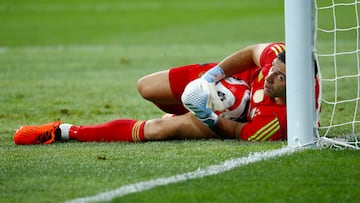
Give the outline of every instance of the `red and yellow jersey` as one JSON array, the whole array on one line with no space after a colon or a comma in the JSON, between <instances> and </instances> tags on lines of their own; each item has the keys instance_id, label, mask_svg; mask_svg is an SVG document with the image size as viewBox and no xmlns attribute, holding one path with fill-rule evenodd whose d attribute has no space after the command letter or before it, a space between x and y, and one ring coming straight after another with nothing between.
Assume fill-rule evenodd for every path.
<instances>
[{"instance_id":1,"label":"red and yellow jersey","mask_svg":"<svg viewBox=\"0 0 360 203\"><path fill-rule=\"evenodd\" d=\"M280 105L275 103L273 99L264 94L264 85L265 79L269 71L272 66L273 61L279 53L285 50L285 45L282 43L274 43L267 46L264 50L261 55L260 62L261 68L257 75L251 82L251 94L249 104L247 119L247 123L243 127L240 133L240 139L250 141L277 140L286 140L286 104Z\"/></svg>"}]
</instances>

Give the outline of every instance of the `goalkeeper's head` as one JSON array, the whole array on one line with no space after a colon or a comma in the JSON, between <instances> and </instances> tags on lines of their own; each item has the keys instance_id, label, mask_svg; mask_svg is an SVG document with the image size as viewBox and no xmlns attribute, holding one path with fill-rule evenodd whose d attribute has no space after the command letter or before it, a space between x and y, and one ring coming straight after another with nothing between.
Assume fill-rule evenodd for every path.
<instances>
[{"instance_id":1,"label":"goalkeeper's head","mask_svg":"<svg viewBox=\"0 0 360 203\"><path fill-rule=\"evenodd\" d=\"M277 55L277 56L272 63L272 66L269 71L267 76L266 77L264 85L264 93L268 96L275 99L279 100L279 102L284 102L285 104L286 84L286 73L285 56L285 52L281 52L281 53Z\"/></svg>"},{"instance_id":2,"label":"goalkeeper's head","mask_svg":"<svg viewBox=\"0 0 360 203\"><path fill-rule=\"evenodd\" d=\"M270 97L275 98L282 99L284 103L285 102L286 92L286 68L285 51L281 52L281 54L280 52L274 60L265 81L264 88L265 94ZM317 77L318 69L316 60L314 60L314 72L315 78Z\"/></svg>"}]
</instances>

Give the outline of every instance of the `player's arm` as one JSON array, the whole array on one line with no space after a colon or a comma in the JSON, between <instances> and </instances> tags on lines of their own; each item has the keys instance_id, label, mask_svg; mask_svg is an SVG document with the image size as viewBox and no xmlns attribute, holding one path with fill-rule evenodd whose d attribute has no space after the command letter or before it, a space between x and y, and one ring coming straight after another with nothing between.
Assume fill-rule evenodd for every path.
<instances>
[{"instance_id":1,"label":"player's arm","mask_svg":"<svg viewBox=\"0 0 360 203\"><path fill-rule=\"evenodd\" d=\"M217 65L211 69L206 72L202 77L205 80L210 83L215 83L220 80L224 78L247 70L256 66L260 66L260 60L261 54L265 48L270 44L264 43L262 44L257 44L248 46L230 55L224 59Z\"/></svg>"},{"instance_id":2,"label":"player's arm","mask_svg":"<svg viewBox=\"0 0 360 203\"><path fill-rule=\"evenodd\" d=\"M246 47L234 53L227 57L223 60L217 65L209 70L200 78L202 82L202 88L209 96L210 105L207 105L207 108L212 108L210 109L222 111L225 109L220 99L217 94L215 83L228 76L245 71L260 65L260 58L263 51L269 44L265 43L266 44L257 44Z\"/></svg>"},{"instance_id":3,"label":"player's arm","mask_svg":"<svg viewBox=\"0 0 360 203\"><path fill-rule=\"evenodd\" d=\"M216 124L211 129L219 136L223 138L230 139L240 139L240 134L242 129L245 124L246 123L242 123L228 119L218 117L218 120Z\"/></svg>"},{"instance_id":4,"label":"player's arm","mask_svg":"<svg viewBox=\"0 0 360 203\"><path fill-rule=\"evenodd\" d=\"M230 76L237 73L244 71L255 66L261 67L260 66L260 58L261 54L265 48L270 44L267 43L263 43L261 44L257 44L248 46L230 55L221 61L218 65L219 66L224 70L225 76Z\"/></svg>"}]
</instances>

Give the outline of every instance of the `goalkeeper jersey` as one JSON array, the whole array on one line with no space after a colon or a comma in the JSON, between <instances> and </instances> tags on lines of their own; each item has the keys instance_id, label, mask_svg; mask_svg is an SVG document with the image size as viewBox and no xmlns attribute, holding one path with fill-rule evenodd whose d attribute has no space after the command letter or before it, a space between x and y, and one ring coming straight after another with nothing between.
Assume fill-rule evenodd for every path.
<instances>
[{"instance_id":1,"label":"goalkeeper jersey","mask_svg":"<svg viewBox=\"0 0 360 203\"><path fill-rule=\"evenodd\" d=\"M240 139L250 141L277 140L286 140L286 104L281 105L277 104L273 99L264 94L264 85L265 79L269 71L272 66L272 62L280 52L284 51L285 47L284 43L274 43L267 46L264 50L261 55L260 60L261 69L259 69L257 76L252 80L251 85L251 93L249 106L247 114L247 123L243 127L240 133Z\"/></svg>"}]
</instances>

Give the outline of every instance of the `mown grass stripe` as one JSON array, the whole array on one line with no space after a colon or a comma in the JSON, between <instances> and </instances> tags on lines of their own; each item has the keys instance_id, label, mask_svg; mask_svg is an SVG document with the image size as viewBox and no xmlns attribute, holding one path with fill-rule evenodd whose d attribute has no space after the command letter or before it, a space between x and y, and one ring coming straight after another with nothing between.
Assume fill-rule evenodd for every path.
<instances>
[{"instance_id":1,"label":"mown grass stripe","mask_svg":"<svg viewBox=\"0 0 360 203\"><path fill-rule=\"evenodd\" d=\"M216 165L211 165L203 169L199 169L191 172L185 173L163 178L159 178L155 179L122 186L116 189L109 191L100 193L96 195L87 197L79 198L67 201L67 203L75 203L92 202L109 201L115 198L121 197L129 194L134 193L145 191L153 188L159 186L164 186L169 184L181 182L194 179L201 178L208 176L215 175L231 170L238 167L243 166L260 161L269 159L293 153L293 152L297 151L297 148L292 148L285 147L270 151L252 153L245 157L234 158L227 160L220 164Z\"/></svg>"}]
</instances>

